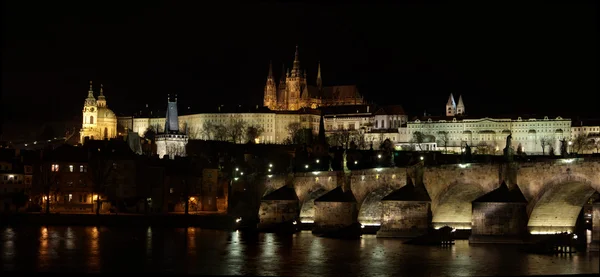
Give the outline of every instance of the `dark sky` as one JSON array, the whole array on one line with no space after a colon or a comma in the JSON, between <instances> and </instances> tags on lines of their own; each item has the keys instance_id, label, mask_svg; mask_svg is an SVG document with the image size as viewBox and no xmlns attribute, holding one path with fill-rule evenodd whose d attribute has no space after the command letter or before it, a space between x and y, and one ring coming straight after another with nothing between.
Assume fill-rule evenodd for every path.
<instances>
[{"instance_id":1,"label":"dark sky","mask_svg":"<svg viewBox=\"0 0 600 277\"><path fill-rule=\"evenodd\" d=\"M277 78L283 61L291 67L295 46L299 43L301 63L308 69L310 82L314 83L317 61L321 61L325 85L358 84L362 93L368 100L383 104L400 103L412 114L442 113L449 93L463 94L468 113L482 115L525 113L564 115L571 113L594 114L600 99L596 84L597 75L596 5L464 5L396 5L306 5L302 4L274 5L199 5L205 1L134 2L128 3L78 2L40 1L34 5L27 1L4 1L3 13L2 84L2 112L7 121L28 121L40 124L45 121L69 119L80 115L90 79L97 87L103 82L109 106L118 113L128 114L146 104L163 109L167 93L178 93L181 105L213 108L218 104L261 104L269 60L273 60Z\"/></svg>"}]
</instances>

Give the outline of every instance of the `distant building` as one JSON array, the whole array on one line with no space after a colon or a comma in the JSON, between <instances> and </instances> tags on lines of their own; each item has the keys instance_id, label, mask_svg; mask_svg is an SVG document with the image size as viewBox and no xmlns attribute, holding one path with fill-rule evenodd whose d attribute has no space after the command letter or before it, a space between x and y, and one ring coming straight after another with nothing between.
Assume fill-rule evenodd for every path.
<instances>
[{"instance_id":1,"label":"distant building","mask_svg":"<svg viewBox=\"0 0 600 277\"><path fill-rule=\"evenodd\" d=\"M358 89L355 85L333 86L323 86L320 63L317 67L317 76L315 85L309 85L307 78L307 70L300 67L299 52L297 45L292 69L286 71L282 69L281 76L279 84L276 84L271 63L270 65L264 92L264 98L263 105L271 110L284 110L295 111L304 108L308 108L315 109L322 106L353 105L364 104L364 98L359 94Z\"/></svg>"},{"instance_id":2,"label":"distant building","mask_svg":"<svg viewBox=\"0 0 600 277\"><path fill-rule=\"evenodd\" d=\"M95 97L92 86L92 82L90 80L90 86L87 97L84 102L82 127L80 131L80 143L84 143L85 137L89 137L90 140L98 140L114 138L117 136L117 118L112 110L107 107L106 99L103 93L103 87L101 84L100 93L97 100Z\"/></svg>"},{"instance_id":3,"label":"distant building","mask_svg":"<svg viewBox=\"0 0 600 277\"><path fill-rule=\"evenodd\" d=\"M500 154L505 147L507 135L512 134L512 146L516 151L520 144L523 152L530 154L536 153L547 153L552 147L557 155L560 148L560 140L565 139L569 140L571 136L571 120L559 116L551 117L545 116L541 118L515 116L495 118L477 118L464 115L465 108L461 97L454 113L453 98L451 94L446 107L446 116L435 117L431 116L416 117L407 123L406 127L398 128L399 142L395 145L399 148L414 148L418 150L446 150L459 153L464 149L466 144L472 147L474 151L490 154ZM421 143L417 143L416 132L424 135Z\"/></svg>"},{"instance_id":4,"label":"distant building","mask_svg":"<svg viewBox=\"0 0 600 277\"><path fill-rule=\"evenodd\" d=\"M18 150L15 156L10 156L2 155L0 162L0 209L8 212L12 211L16 211L17 205L20 208L25 208L29 202L29 198L31 194L33 173L33 169L32 164L24 163L22 157L18 157ZM14 197L18 195L25 197L19 205L19 201Z\"/></svg>"}]
</instances>

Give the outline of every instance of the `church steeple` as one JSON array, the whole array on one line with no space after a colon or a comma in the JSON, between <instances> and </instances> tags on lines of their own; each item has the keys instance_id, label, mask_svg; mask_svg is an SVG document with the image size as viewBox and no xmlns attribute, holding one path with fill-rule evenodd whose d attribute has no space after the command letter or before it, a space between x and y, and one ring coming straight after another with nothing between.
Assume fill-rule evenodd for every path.
<instances>
[{"instance_id":1,"label":"church steeple","mask_svg":"<svg viewBox=\"0 0 600 277\"><path fill-rule=\"evenodd\" d=\"M172 103L171 98L169 94L168 97L168 101L166 117L165 128L165 134L173 134L171 133L178 134L179 132L179 124L178 120L177 101L177 95L175 95L174 103L173 101Z\"/></svg>"},{"instance_id":2,"label":"church steeple","mask_svg":"<svg viewBox=\"0 0 600 277\"><path fill-rule=\"evenodd\" d=\"M264 91L263 106L264 106L272 110L275 110L277 105L277 89L275 81L273 76L272 63L271 61L269 64L269 68L268 75Z\"/></svg>"},{"instance_id":3,"label":"church steeple","mask_svg":"<svg viewBox=\"0 0 600 277\"><path fill-rule=\"evenodd\" d=\"M448 101L446 105L446 116L455 116L456 114L456 103L453 97L453 96L452 92L449 97Z\"/></svg>"},{"instance_id":4,"label":"church steeple","mask_svg":"<svg viewBox=\"0 0 600 277\"><path fill-rule=\"evenodd\" d=\"M295 58L293 64L292 72L292 76L290 77L300 77L301 75L300 67L299 54L299 50L298 45L296 45Z\"/></svg>"},{"instance_id":5,"label":"church steeple","mask_svg":"<svg viewBox=\"0 0 600 277\"><path fill-rule=\"evenodd\" d=\"M456 107L456 113L457 115L466 113L465 112L465 107L463 102L462 95L459 95L459 99L458 103Z\"/></svg>"},{"instance_id":6,"label":"church steeple","mask_svg":"<svg viewBox=\"0 0 600 277\"><path fill-rule=\"evenodd\" d=\"M90 99L94 99L95 101L95 98L93 94L93 91L92 82L90 79L89 84L89 89L87 98Z\"/></svg>"},{"instance_id":7,"label":"church steeple","mask_svg":"<svg viewBox=\"0 0 600 277\"><path fill-rule=\"evenodd\" d=\"M322 82L321 71L320 62L319 60L318 66L317 79L316 83L318 88L321 89L322 87Z\"/></svg>"},{"instance_id":8,"label":"church steeple","mask_svg":"<svg viewBox=\"0 0 600 277\"><path fill-rule=\"evenodd\" d=\"M106 107L106 101L105 97L103 93L103 84L101 84L99 97L98 98L97 102L99 107Z\"/></svg>"},{"instance_id":9,"label":"church steeple","mask_svg":"<svg viewBox=\"0 0 600 277\"><path fill-rule=\"evenodd\" d=\"M269 66L268 76L267 78L269 79L273 79L273 74L272 65L272 61L270 61Z\"/></svg>"}]
</instances>

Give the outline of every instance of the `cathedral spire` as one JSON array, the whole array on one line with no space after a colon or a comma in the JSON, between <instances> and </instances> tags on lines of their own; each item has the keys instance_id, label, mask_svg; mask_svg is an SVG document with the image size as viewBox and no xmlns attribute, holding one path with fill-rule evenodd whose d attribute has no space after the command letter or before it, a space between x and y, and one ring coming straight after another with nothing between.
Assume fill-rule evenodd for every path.
<instances>
[{"instance_id":1,"label":"cathedral spire","mask_svg":"<svg viewBox=\"0 0 600 277\"><path fill-rule=\"evenodd\" d=\"M273 73L272 66L272 62L271 60L269 64L268 79L273 79Z\"/></svg>"},{"instance_id":2,"label":"cathedral spire","mask_svg":"<svg viewBox=\"0 0 600 277\"><path fill-rule=\"evenodd\" d=\"M296 45L295 59L294 59L292 71L292 76L290 77L300 77L301 73L300 70L299 51L298 45Z\"/></svg>"},{"instance_id":3,"label":"cathedral spire","mask_svg":"<svg viewBox=\"0 0 600 277\"><path fill-rule=\"evenodd\" d=\"M100 89L100 95L98 96L103 97L104 97L103 92L103 84L101 84Z\"/></svg>"},{"instance_id":4,"label":"cathedral spire","mask_svg":"<svg viewBox=\"0 0 600 277\"><path fill-rule=\"evenodd\" d=\"M316 80L317 87L321 88L322 86L322 80L321 73L320 60L318 63L317 82Z\"/></svg>"}]
</instances>

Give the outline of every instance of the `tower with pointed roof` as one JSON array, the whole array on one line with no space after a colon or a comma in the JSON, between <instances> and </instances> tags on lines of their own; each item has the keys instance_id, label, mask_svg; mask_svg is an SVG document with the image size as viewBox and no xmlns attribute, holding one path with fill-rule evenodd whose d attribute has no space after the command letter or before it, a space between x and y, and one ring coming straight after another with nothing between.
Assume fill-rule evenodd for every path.
<instances>
[{"instance_id":1,"label":"tower with pointed roof","mask_svg":"<svg viewBox=\"0 0 600 277\"><path fill-rule=\"evenodd\" d=\"M456 107L456 115L464 115L465 113L465 107L463 101L462 95L459 95L459 99L458 103Z\"/></svg>"},{"instance_id":2,"label":"tower with pointed roof","mask_svg":"<svg viewBox=\"0 0 600 277\"><path fill-rule=\"evenodd\" d=\"M452 93L451 93L448 99L448 101L446 105L446 116L455 116L456 114L456 110L457 106Z\"/></svg>"},{"instance_id":3,"label":"tower with pointed roof","mask_svg":"<svg viewBox=\"0 0 600 277\"><path fill-rule=\"evenodd\" d=\"M188 136L184 133L180 131L179 127L177 103L177 97L176 95L173 102L169 94L167 101L167 108L164 132L156 136L157 155L161 158L167 157L173 160L176 156L185 157L186 155L186 148L188 141Z\"/></svg>"},{"instance_id":4,"label":"tower with pointed roof","mask_svg":"<svg viewBox=\"0 0 600 277\"><path fill-rule=\"evenodd\" d=\"M318 63L316 73L317 71L316 85L308 85L308 71L301 67L299 56L299 48L297 45L292 68L287 68L287 74L285 68L282 68L280 83L275 88L272 66L270 67L264 92L263 105L272 110L285 110L294 111L303 108L310 108L315 109L322 106L347 105L355 105L364 104L364 100L358 92L358 88L354 85L333 86L327 87L323 86L320 62Z\"/></svg>"},{"instance_id":5,"label":"tower with pointed roof","mask_svg":"<svg viewBox=\"0 0 600 277\"><path fill-rule=\"evenodd\" d=\"M263 101L264 101L263 105L268 108L274 111L277 107L277 87L274 79L272 67L272 62L270 62L268 75L264 91L264 97Z\"/></svg>"},{"instance_id":6,"label":"tower with pointed roof","mask_svg":"<svg viewBox=\"0 0 600 277\"><path fill-rule=\"evenodd\" d=\"M86 137L91 140L98 140L114 138L117 136L117 118L112 110L108 109L106 99L103 91L103 87L101 84L100 93L97 100L95 97L91 80L89 84L90 84L87 97L84 102L84 105L82 113L82 127L80 130L80 143L84 144Z\"/></svg>"}]
</instances>

